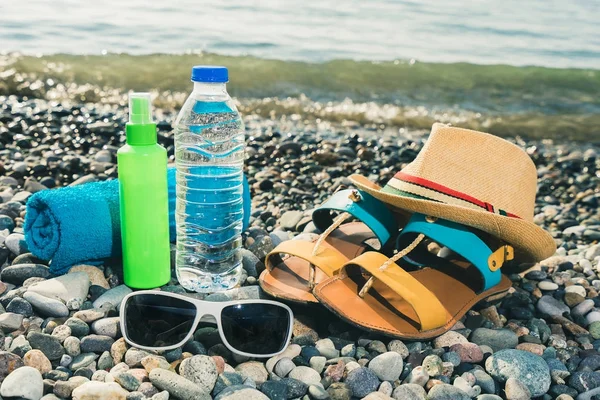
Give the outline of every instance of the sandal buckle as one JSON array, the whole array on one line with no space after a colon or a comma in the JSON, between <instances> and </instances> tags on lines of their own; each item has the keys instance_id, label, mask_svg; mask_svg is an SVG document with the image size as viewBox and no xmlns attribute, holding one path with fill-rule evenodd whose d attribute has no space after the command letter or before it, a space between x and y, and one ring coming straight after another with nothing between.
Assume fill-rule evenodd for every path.
<instances>
[{"instance_id":1,"label":"sandal buckle","mask_svg":"<svg viewBox=\"0 0 600 400\"><path fill-rule=\"evenodd\" d=\"M348 197L350 200L356 203L362 201L362 197L359 191L355 189L351 191Z\"/></svg>"}]
</instances>

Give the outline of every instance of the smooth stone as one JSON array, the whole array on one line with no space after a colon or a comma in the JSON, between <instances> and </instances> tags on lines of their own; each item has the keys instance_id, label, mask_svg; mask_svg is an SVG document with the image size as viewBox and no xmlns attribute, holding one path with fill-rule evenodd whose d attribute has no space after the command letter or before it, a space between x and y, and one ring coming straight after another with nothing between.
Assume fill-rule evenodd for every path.
<instances>
[{"instance_id":1,"label":"smooth stone","mask_svg":"<svg viewBox=\"0 0 600 400\"><path fill-rule=\"evenodd\" d=\"M113 338L109 336L97 335L93 334L84 337L81 339L80 346L81 351L85 353L93 352L97 353L101 353L105 351L110 351L111 347L114 342Z\"/></svg>"},{"instance_id":2,"label":"smooth stone","mask_svg":"<svg viewBox=\"0 0 600 400\"><path fill-rule=\"evenodd\" d=\"M37 349L42 351L46 356L51 361L60 359L64 354L64 350L59 339L50 335L45 334L37 332L31 332L27 335L27 339L33 349Z\"/></svg>"},{"instance_id":3,"label":"smooth stone","mask_svg":"<svg viewBox=\"0 0 600 400\"><path fill-rule=\"evenodd\" d=\"M576 285L571 285L573 286L568 286L565 288L565 292L568 293L574 293L579 295L580 296L585 298L586 296L586 290L582 286Z\"/></svg>"},{"instance_id":4,"label":"smooth stone","mask_svg":"<svg viewBox=\"0 0 600 400\"><path fill-rule=\"evenodd\" d=\"M494 352L505 349L510 349L515 348L518 344L518 336L513 332L506 329L495 330L486 328L478 328L473 331L470 338L471 342L481 346L482 345L490 346Z\"/></svg>"},{"instance_id":5,"label":"smooth stone","mask_svg":"<svg viewBox=\"0 0 600 400\"><path fill-rule=\"evenodd\" d=\"M6 311L22 315L25 317L29 317L33 316L33 307L28 301L20 297L16 297L10 301L6 308Z\"/></svg>"},{"instance_id":6,"label":"smooth stone","mask_svg":"<svg viewBox=\"0 0 600 400\"><path fill-rule=\"evenodd\" d=\"M6 333L19 329L21 327L24 317L23 315L8 312L4 312L6 313L0 314L0 328Z\"/></svg>"},{"instance_id":7,"label":"smooth stone","mask_svg":"<svg viewBox=\"0 0 600 400\"><path fill-rule=\"evenodd\" d=\"M255 383L259 385L265 382L268 378L268 372L265 367L263 363L255 361L248 361L250 362L245 362L235 367L235 371L248 378L251 378Z\"/></svg>"},{"instance_id":8,"label":"smooth stone","mask_svg":"<svg viewBox=\"0 0 600 400\"><path fill-rule=\"evenodd\" d=\"M28 291L23 294L23 298L28 301L39 315L46 317L58 317L56 318L66 317L69 315L69 311L66 305L62 302L56 299L47 297L35 292Z\"/></svg>"},{"instance_id":9,"label":"smooth stone","mask_svg":"<svg viewBox=\"0 0 600 400\"><path fill-rule=\"evenodd\" d=\"M92 323L105 317L106 313L107 312L96 309L91 309L81 310L74 313L73 317L81 320L88 324Z\"/></svg>"},{"instance_id":10,"label":"smooth stone","mask_svg":"<svg viewBox=\"0 0 600 400\"><path fill-rule=\"evenodd\" d=\"M364 397L370 393L376 391L380 384L378 377L373 371L367 368L362 367L352 370L347 376L345 382L351 391L353 396L361 398Z\"/></svg>"},{"instance_id":11,"label":"smooth stone","mask_svg":"<svg viewBox=\"0 0 600 400\"><path fill-rule=\"evenodd\" d=\"M43 391L44 387L41 373L35 368L27 366L24 366L16 369L5 378L0 387L0 395L4 397L16 397L31 400L39 400L44 395Z\"/></svg>"},{"instance_id":12,"label":"smooth stone","mask_svg":"<svg viewBox=\"0 0 600 400\"><path fill-rule=\"evenodd\" d=\"M505 386L505 392L507 400L527 400L531 399L531 394L528 388L523 383L516 379L511 377L507 379Z\"/></svg>"},{"instance_id":13,"label":"smooth stone","mask_svg":"<svg viewBox=\"0 0 600 400\"><path fill-rule=\"evenodd\" d=\"M72 335L79 338L88 335L90 330L88 324L78 318L72 317L65 322L65 325L69 326L70 329L71 327Z\"/></svg>"},{"instance_id":14,"label":"smooth stone","mask_svg":"<svg viewBox=\"0 0 600 400\"><path fill-rule=\"evenodd\" d=\"M77 338L73 336L69 336L69 337L65 339L63 343L63 347L65 348L66 353L73 357L77 356L81 353L80 348L80 340Z\"/></svg>"},{"instance_id":15,"label":"smooth stone","mask_svg":"<svg viewBox=\"0 0 600 400\"><path fill-rule=\"evenodd\" d=\"M26 353L32 349L32 348L24 335L20 335L12 340L8 349L12 353L17 355L22 358Z\"/></svg>"},{"instance_id":16,"label":"smooth stone","mask_svg":"<svg viewBox=\"0 0 600 400\"><path fill-rule=\"evenodd\" d=\"M114 367L114 361L112 357L108 351L106 351L102 353L97 362L97 368L100 370L109 370Z\"/></svg>"},{"instance_id":17,"label":"smooth stone","mask_svg":"<svg viewBox=\"0 0 600 400\"><path fill-rule=\"evenodd\" d=\"M415 384L402 384L394 389L392 396L395 400L425 400L427 394L425 390L422 386Z\"/></svg>"},{"instance_id":18,"label":"smooth stone","mask_svg":"<svg viewBox=\"0 0 600 400\"><path fill-rule=\"evenodd\" d=\"M288 377L294 379L298 380L308 385L321 385L320 380L321 382L321 377L319 373L313 369L309 367L303 366L298 366L289 373Z\"/></svg>"},{"instance_id":19,"label":"smooth stone","mask_svg":"<svg viewBox=\"0 0 600 400\"><path fill-rule=\"evenodd\" d=\"M185 378L195 383L205 392L210 393L214 387L218 377L217 367L213 358L205 355L197 355L183 360L179 367L179 374Z\"/></svg>"},{"instance_id":20,"label":"smooth stone","mask_svg":"<svg viewBox=\"0 0 600 400\"><path fill-rule=\"evenodd\" d=\"M280 381L276 381L270 380L272 381L266 381L260 388L261 392L265 394L269 399L274 400L285 400L289 397L288 392L288 388L284 382Z\"/></svg>"},{"instance_id":21,"label":"smooth stone","mask_svg":"<svg viewBox=\"0 0 600 400\"><path fill-rule=\"evenodd\" d=\"M304 396L307 392L309 386L302 382L295 379L287 378L283 378L280 382L284 383L287 387L288 397L297 398Z\"/></svg>"},{"instance_id":22,"label":"smooth stone","mask_svg":"<svg viewBox=\"0 0 600 400\"><path fill-rule=\"evenodd\" d=\"M285 358L280 359L275 366L273 370L274 373L278 376L282 378L285 378L296 366L290 358L285 357ZM312 357L310 361L311 362L318 357ZM323 364L323 368L324 366L326 364Z\"/></svg>"},{"instance_id":23,"label":"smooth stone","mask_svg":"<svg viewBox=\"0 0 600 400\"><path fill-rule=\"evenodd\" d=\"M600 321L596 321L594 322L593 322L589 325L588 330L590 334L593 338L597 340L600 339ZM0 317L1 319L1 314Z\"/></svg>"},{"instance_id":24,"label":"smooth stone","mask_svg":"<svg viewBox=\"0 0 600 400\"><path fill-rule=\"evenodd\" d=\"M460 343L467 343L469 342L466 337L454 331L449 331L438 337L433 340L434 348L450 347L455 344Z\"/></svg>"},{"instance_id":25,"label":"smooth stone","mask_svg":"<svg viewBox=\"0 0 600 400\"><path fill-rule=\"evenodd\" d=\"M597 388L586 391L582 393L577 396L577 400L592 400L593 397L595 400L595 396L600 395L600 387L597 387ZM565 398L561 399L558 398L561 396L557 397L557 400L566 400Z\"/></svg>"},{"instance_id":26,"label":"smooth stone","mask_svg":"<svg viewBox=\"0 0 600 400\"><path fill-rule=\"evenodd\" d=\"M443 362L440 357L434 354L432 354L425 357L422 362L422 366L423 370L427 372L430 377L433 377L441 375L443 371Z\"/></svg>"},{"instance_id":27,"label":"smooth stone","mask_svg":"<svg viewBox=\"0 0 600 400\"><path fill-rule=\"evenodd\" d=\"M309 396L313 399L318 400L325 400L329 398L329 394L327 392L322 386L323 385L310 385L308 389Z\"/></svg>"},{"instance_id":28,"label":"smooth stone","mask_svg":"<svg viewBox=\"0 0 600 400\"><path fill-rule=\"evenodd\" d=\"M416 384L421 386L425 386L425 385L429 379L429 375L423 367L419 366L411 370L404 382L405 383Z\"/></svg>"},{"instance_id":29,"label":"smooth stone","mask_svg":"<svg viewBox=\"0 0 600 400\"><path fill-rule=\"evenodd\" d=\"M588 325L594 322L596 322L600 321L600 311L592 311L586 315L586 320L588 324Z\"/></svg>"},{"instance_id":30,"label":"smooth stone","mask_svg":"<svg viewBox=\"0 0 600 400\"><path fill-rule=\"evenodd\" d=\"M12 233L6 237L4 245L15 255L19 255L28 252L27 246L24 235L19 233Z\"/></svg>"},{"instance_id":31,"label":"smooth stone","mask_svg":"<svg viewBox=\"0 0 600 400\"><path fill-rule=\"evenodd\" d=\"M551 383L550 370L545 360L541 357L525 351L509 349L499 351L490 356L485 363L486 370L492 377L501 382L506 382L507 379L512 377L518 380L526 386L534 397L538 397L544 395L549 389Z\"/></svg>"},{"instance_id":32,"label":"smooth stone","mask_svg":"<svg viewBox=\"0 0 600 400\"><path fill-rule=\"evenodd\" d=\"M488 393L492 394L496 392L496 384L493 378L482 369L475 369L471 371L476 380L475 383L477 385L481 388L484 393Z\"/></svg>"},{"instance_id":33,"label":"smooth stone","mask_svg":"<svg viewBox=\"0 0 600 400\"><path fill-rule=\"evenodd\" d=\"M468 394L456 387L455 386L443 383L441 383L436 385L431 388L428 394L428 400L470 400L471 398Z\"/></svg>"},{"instance_id":34,"label":"smooth stone","mask_svg":"<svg viewBox=\"0 0 600 400\"><path fill-rule=\"evenodd\" d=\"M74 371L78 369L86 367L95 362L95 360L99 357L97 354L93 353L84 353L74 357L72 362L70 366L70 368Z\"/></svg>"},{"instance_id":35,"label":"smooth stone","mask_svg":"<svg viewBox=\"0 0 600 400\"><path fill-rule=\"evenodd\" d=\"M5 351L0 351L0 383L11 373L15 370L19 368L24 366L24 363L21 357L15 354Z\"/></svg>"},{"instance_id":36,"label":"smooth stone","mask_svg":"<svg viewBox=\"0 0 600 400\"><path fill-rule=\"evenodd\" d=\"M48 278L50 274L48 267L44 265L38 264L17 264L4 268L0 274L0 279L4 282L12 283L17 285L21 285L27 278L35 277Z\"/></svg>"},{"instance_id":37,"label":"smooth stone","mask_svg":"<svg viewBox=\"0 0 600 400\"><path fill-rule=\"evenodd\" d=\"M120 386L129 391L133 391L137 390L141 382L129 372L122 372L114 375L115 380Z\"/></svg>"},{"instance_id":38,"label":"smooth stone","mask_svg":"<svg viewBox=\"0 0 600 400\"><path fill-rule=\"evenodd\" d=\"M213 399L216 400L269 400L269 397L257 390L251 387L244 385L234 385L226 388Z\"/></svg>"},{"instance_id":39,"label":"smooth stone","mask_svg":"<svg viewBox=\"0 0 600 400\"><path fill-rule=\"evenodd\" d=\"M537 283L537 285L540 290L547 291L554 291L558 289L559 287L559 285L551 281L542 281Z\"/></svg>"},{"instance_id":40,"label":"smooth stone","mask_svg":"<svg viewBox=\"0 0 600 400\"><path fill-rule=\"evenodd\" d=\"M493 394L482 394L478 396L477 395L476 400L503 400L501 397Z\"/></svg>"},{"instance_id":41,"label":"smooth stone","mask_svg":"<svg viewBox=\"0 0 600 400\"><path fill-rule=\"evenodd\" d=\"M157 356L153 355L150 355L145 357L140 361L144 369L149 373L156 368L160 368L168 370L172 367L167 360L162 357Z\"/></svg>"},{"instance_id":42,"label":"smooth stone","mask_svg":"<svg viewBox=\"0 0 600 400\"><path fill-rule=\"evenodd\" d=\"M113 382L108 383L95 381L89 381L91 382L86 382L74 389L72 393L73 400L126 400L128 392L117 383Z\"/></svg>"},{"instance_id":43,"label":"smooth stone","mask_svg":"<svg viewBox=\"0 0 600 400\"><path fill-rule=\"evenodd\" d=\"M323 372L327 363L327 359L325 357L319 356L315 356L310 359L309 363L310 367L316 371L320 374Z\"/></svg>"},{"instance_id":44,"label":"smooth stone","mask_svg":"<svg viewBox=\"0 0 600 400\"><path fill-rule=\"evenodd\" d=\"M129 348L125 353L124 360L127 365L132 368L138 367L142 367L141 360L152 354L147 351L135 348ZM113 352L113 346L111 346L111 355ZM113 358L115 358L114 356L113 354Z\"/></svg>"},{"instance_id":45,"label":"smooth stone","mask_svg":"<svg viewBox=\"0 0 600 400\"><path fill-rule=\"evenodd\" d=\"M576 389L580 394L593 389L600 388L600 372L583 371L585 372L574 372L570 377L568 381L568 385Z\"/></svg>"},{"instance_id":46,"label":"smooth stone","mask_svg":"<svg viewBox=\"0 0 600 400\"><path fill-rule=\"evenodd\" d=\"M403 360L401 355L396 352L386 352L375 357L369 362L368 367L370 369L374 372L381 381L392 381L398 380L403 369Z\"/></svg>"},{"instance_id":47,"label":"smooth stone","mask_svg":"<svg viewBox=\"0 0 600 400\"><path fill-rule=\"evenodd\" d=\"M97 299L93 303L94 308L98 308L106 303L110 303L118 309L123 298L133 291L125 285L119 285L109 290L103 294Z\"/></svg>"},{"instance_id":48,"label":"smooth stone","mask_svg":"<svg viewBox=\"0 0 600 400\"><path fill-rule=\"evenodd\" d=\"M362 400L392 400L393 398L380 392L373 392L364 397Z\"/></svg>"},{"instance_id":49,"label":"smooth stone","mask_svg":"<svg viewBox=\"0 0 600 400\"><path fill-rule=\"evenodd\" d=\"M585 316L587 314L593 309L595 304L593 300L589 299L587 299L582 302L576 306L571 311L573 315L581 316Z\"/></svg>"},{"instance_id":50,"label":"smooth stone","mask_svg":"<svg viewBox=\"0 0 600 400\"><path fill-rule=\"evenodd\" d=\"M156 368L149 373L149 378L153 385L159 389L168 391L170 395L180 399L189 399L210 400L212 397L193 382L173 372L164 369Z\"/></svg>"},{"instance_id":51,"label":"smooth stone","mask_svg":"<svg viewBox=\"0 0 600 400\"><path fill-rule=\"evenodd\" d=\"M281 228L288 230L293 230L303 217L303 211L287 211L283 213L279 220L279 225L280 223Z\"/></svg>"},{"instance_id":52,"label":"smooth stone","mask_svg":"<svg viewBox=\"0 0 600 400\"><path fill-rule=\"evenodd\" d=\"M536 307L539 312L544 315L547 315L551 317L557 316L561 316L566 313L571 312L568 306L562 302L549 295L543 295L538 301Z\"/></svg>"},{"instance_id":53,"label":"smooth stone","mask_svg":"<svg viewBox=\"0 0 600 400\"><path fill-rule=\"evenodd\" d=\"M69 269L69 274L80 272L85 272L88 276L90 283L90 285L94 285L102 287L105 289L109 290L110 286L108 282L104 276L104 273L98 268L94 266L90 265L76 265Z\"/></svg>"},{"instance_id":54,"label":"smooth stone","mask_svg":"<svg viewBox=\"0 0 600 400\"><path fill-rule=\"evenodd\" d=\"M459 355L461 361L469 363L480 363L483 359L483 353L479 345L472 343L460 343L454 345L450 347L450 351L455 352Z\"/></svg>"},{"instance_id":55,"label":"smooth stone","mask_svg":"<svg viewBox=\"0 0 600 400\"><path fill-rule=\"evenodd\" d=\"M396 353L400 354L403 359L406 359L410 353L407 347L402 341L398 340L393 340L389 342L387 347L389 351L398 352Z\"/></svg>"},{"instance_id":56,"label":"smooth stone","mask_svg":"<svg viewBox=\"0 0 600 400\"><path fill-rule=\"evenodd\" d=\"M87 274L83 272L79 272L75 273L64 275L31 285L27 290L46 297L53 298L57 298L62 300L66 303L73 299L80 299L82 302L87 297L89 288L89 279Z\"/></svg>"},{"instance_id":57,"label":"smooth stone","mask_svg":"<svg viewBox=\"0 0 600 400\"><path fill-rule=\"evenodd\" d=\"M41 351L36 349L31 349L33 350L28 351L23 358L23 361L26 366L32 367L38 370L42 374L46 373L52 370L52 366L50 361Z\"/></svg>"},{"instance_id":58,"label":"smooth stone","mask_svg":"<svg viewBox=\"0 0 600 400\"><path fill-rule=\"evenodd\" d=\"M111 317L109 318L103 318L93 322L91 326L91 330L96 334L113 338L113 339L119 337L121 333L120 328L120 317Z\"/></svg>"},{"instance_id":59,"label":"smooth stone","mask_svg":"<svg viewBox=\"0 0 600 400\"><path fill-rule=\"evenodd\" d=\"M350 400L352 397L352 392L346 383L337 382L330 385L327 389L327 391L330 396L331 400Z\"/></svg>"}]
</instances>

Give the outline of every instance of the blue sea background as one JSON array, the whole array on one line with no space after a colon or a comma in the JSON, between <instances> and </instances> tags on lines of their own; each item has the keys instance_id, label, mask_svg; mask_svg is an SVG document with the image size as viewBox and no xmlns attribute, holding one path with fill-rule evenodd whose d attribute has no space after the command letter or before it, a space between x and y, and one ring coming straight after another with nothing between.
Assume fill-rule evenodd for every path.
<instances>
[{"instance_id":1,"label":"blue sea background","mask_svg":"<svg viewBox=\"0 0 600 400\"><path fill-rule=\"evenodd\" d=\"M240 101L243 112L269 117L294 114L324 120L427 129L436 120L499 134L600 141L600 0L502 0L454 1L432 0L309 0L299 1L251 0L205 1L195 0L151 1L9 0L0 2L0 95L68 97L91 102L106 101L111 89L123 94L130 90L154 91L158 106L177 108L184 97L175 94L188 92L190 66L197 64L223 64L230 69L229 91Z\"/></svg>"},{"instance_id":2,"label":"blue sea background","mask_svg":"<svg viewBox=\"0 0 600 400\"><path fill-rule=\"evenodd\" d=\"M104 51L138 54L201 51L232 55L252 55L263 58L317 62L335 59L376 60L414 59L424 62L466 62L480 64L532 65L554 67L600 68L600 3L596 0L481 0L477 1L417 0L347 0L343 1L323 0L247 0L207 1L185 0L164 1L116 0L92 1L70 0L0 1L0 50L37 54L67 53L72 54L99 54Z\"/></svg>"}]
</instances>

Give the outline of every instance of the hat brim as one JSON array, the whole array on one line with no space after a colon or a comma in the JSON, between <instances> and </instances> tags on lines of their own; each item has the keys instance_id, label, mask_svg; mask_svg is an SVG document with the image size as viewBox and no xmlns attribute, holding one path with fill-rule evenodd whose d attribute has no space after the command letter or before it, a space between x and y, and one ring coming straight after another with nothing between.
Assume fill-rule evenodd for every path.
<instances>
[{"instance_id":1,"label":"hat brim","mask_svg":"<svg viewBox=\"0 0 600 400\"><path fill-rule=\"evenodd\" d=\"M359 190L363 190L379 200L391 206L412 212L416 212L452 221L484 231L512 245L522 257L524 261L541 261L553 255L556 250L556 244L552 236L546 231L537 225L519 218L515 218L455 205L387 193L382 191L380 186L361 175L354 174L349 178Z\"/></svg>"}]
</instances>

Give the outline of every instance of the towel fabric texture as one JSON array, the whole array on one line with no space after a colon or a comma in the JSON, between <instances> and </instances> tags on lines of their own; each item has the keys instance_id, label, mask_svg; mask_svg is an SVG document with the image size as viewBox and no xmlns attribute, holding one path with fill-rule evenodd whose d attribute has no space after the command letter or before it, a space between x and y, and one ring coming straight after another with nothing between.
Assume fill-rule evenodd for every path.
<instances>
[{"instance_id":1,"label":"towel fabric texture","mask_svg":"<svg viewBox=\"0 0 600 400\"><path fill-rule=\"evenodd\" d=\"M121 243L119 193L119 180L110 180L41 191L31 196L27 203L27 211L24 225L25 237L29 250L37 257L44 260L51 260L50 272L55 275L65 274L72 265L92 262L111 257L121 256ZM169 219L170 239L173 243L176 239L175 218L176 195L175 190L175 168L168 168ZM243 225L245 230L249 223L251 199L247 180L244 175L243 186L243 204L244 208Z\"/></svg>"}]
</instances>

